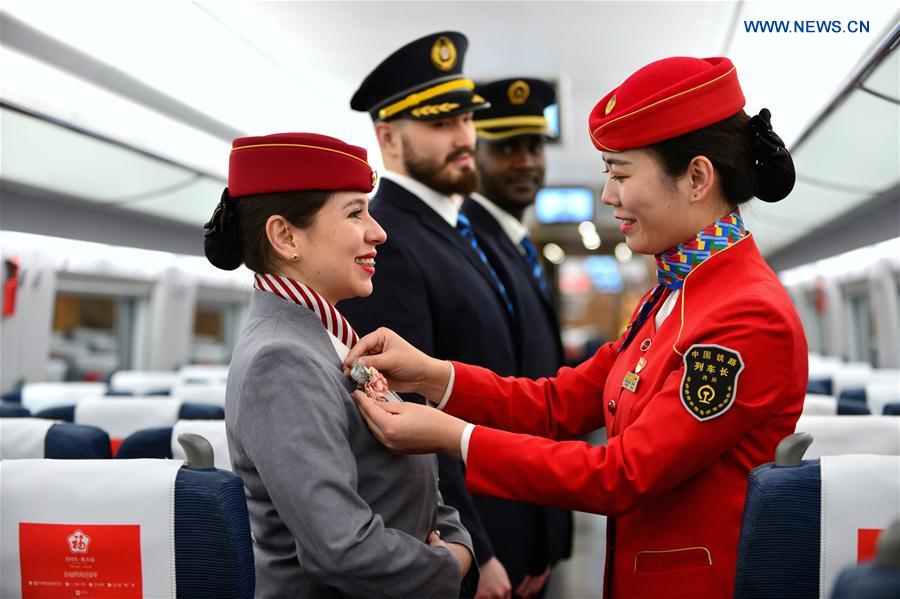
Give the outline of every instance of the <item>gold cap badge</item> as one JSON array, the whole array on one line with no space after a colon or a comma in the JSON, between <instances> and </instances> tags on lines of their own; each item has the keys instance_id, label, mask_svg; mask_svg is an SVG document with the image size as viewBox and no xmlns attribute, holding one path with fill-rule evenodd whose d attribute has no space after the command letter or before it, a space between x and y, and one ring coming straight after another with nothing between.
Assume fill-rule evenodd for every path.
<instances>
[{"instance_id":1,"label":"gold cap badge","mask_svg":"<svg viewBox=\"0 0 900 599\"><path fill-rule=\"evenodd\" d=\"M432 62L436 68L442 71L449 71L455 66L457 59L457 51L452 41L447 36L441 36L433 44L430 55Z\"/></svg>"},{"instance_id":2,"label":"gold cap badge","mask_svg":"<svg viewBox=\"0 0 900 599\"><path fill-rule=\"evenodd\" d=\"M614 108L616 104L616 97L617 96L613 95L608 102L605 109L605 115L607 115L611 113Z\"/></svg>"},{"instance_id":3,"label":"gold cap badge","mask_svg":"<svg viewBox=\"0 0 900 599\"><path fill-rule=\"evenodd\" d=\"M377 182L378 177L377 173L373 168L371 172L372 177L371 180L372 190L374 190Z\"/></svg>"},{"instance_id":4,"label":"gold cap badge","mask_svg":"<svg viewBox=\"0 0 900 599\"><path fill-rule=\"evenodd\" d=\"M510 85L507 91L508 97L511 103L515 105L521 105L527 100L530 94L530 87L525 81L517 80Z\"/></svg>"}]
</instances>

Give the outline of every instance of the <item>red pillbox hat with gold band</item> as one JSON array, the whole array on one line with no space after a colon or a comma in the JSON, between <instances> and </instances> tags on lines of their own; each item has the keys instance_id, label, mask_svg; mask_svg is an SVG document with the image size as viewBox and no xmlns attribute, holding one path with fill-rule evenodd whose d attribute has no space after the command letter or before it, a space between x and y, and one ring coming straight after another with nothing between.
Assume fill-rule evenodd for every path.
<instances>
[{"instance_id":1,"label":"red pillbox hat with gold band","mask_svg":"<svg viewBox=\"0 0 900 599\"><path fill-rule=\"evenodd\" d=\"M727 57L706 58L672 57L653 62L638 70L598 102L589 115L589 131L593 144L601 151L621 151L643 147L697 130L732 116L744 107L745 101L734 66Z\"/></svg>"},{"instance_id":2,"label":"red pillbox hat with gold band","mask_svg":"<svg viewBox=\"0 0 900 599\"><path fill-rule=\"evenodd\" d=\"M367 161L367 151L363 148L348 144L336 138L312 133L281 133L263 136L234 139L230 156L228 180L228 194L233 197L281 192L310 190L371 192L375 186L376 174Z\"/></svg>"}]
</instances>

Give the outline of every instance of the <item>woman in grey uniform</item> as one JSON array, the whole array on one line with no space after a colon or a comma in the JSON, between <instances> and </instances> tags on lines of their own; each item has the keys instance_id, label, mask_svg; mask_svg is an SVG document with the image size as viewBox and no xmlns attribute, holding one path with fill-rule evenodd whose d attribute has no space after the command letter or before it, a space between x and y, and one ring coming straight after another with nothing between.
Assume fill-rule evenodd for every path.
<instances>
[{"instance_id":1,"label":"woman in grey uniform","mask_svg":"<svg viewBox=\"0 0 900 599\"><path fill-rule=\"evenodd\" d=\"M215 266L231 271L242 263L256 274L248 321L233 354L227 385L226 422L231 465L245 483L255 549L257 597L456 597L477 586L477 569L471 569L472 542L453 509L443 505L437 489L436 456L398 456L390 453L372 437L350 396L356 385L342 373L342 361L358 337L335 306L342 299L371 294L377 246L385 241L385 233L369 214L367 194L376 182L364 149L316 134L289 133L236 139L231 152L228 185L206 229L206 255Z\"/></svg>"}]
</instances>

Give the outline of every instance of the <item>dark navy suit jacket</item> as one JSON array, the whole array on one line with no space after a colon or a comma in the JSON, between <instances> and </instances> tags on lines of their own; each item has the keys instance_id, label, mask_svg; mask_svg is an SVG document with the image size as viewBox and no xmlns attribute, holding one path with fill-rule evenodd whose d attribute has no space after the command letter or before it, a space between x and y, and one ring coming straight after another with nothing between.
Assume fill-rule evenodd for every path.
<instances>
[{"instance_id":1,"label":"dark navy suit jacket","mask_svg":"<svg viewBox=\"0 0 900 599\"><path fill-rule=\"evenodd\" d=\"M382 326L389 327L425 353L441 359L451 359L488 368L503 376L518 375L519 367L515 342L515 319L508 312L491 274L475 252L456 230L418 197L393 181L383 178L371 204L371 213L387 233L387 241L378 248L373 294L366 298L354 298L340 303L340 309L360 336ZM470 497L465 490L465 473L462 461L439 455L440 490L445 502L457 509L464 525L471 533L478 563L483 563L496 554L506 566L512 583L516 585L528 571L532 548L535 543L535 506L490 498Z\"/></svg>"},{"instance_id":2,"label":"dark navy suit jacket","mask_svg":"<svg viewBox=\"0 0 900 599\"><path fill-rule=\"evenodd\" d=\"M517 315L514 329L517 357L517 376L536 378L554 376L565 362L555 307L549 297L545 297L524 258L495 217L474 199L467 199L461 209L469 218L476 233L480 245L494 265L509 294ZM532 571L541 572L547 563L554 563L571 554L572 526L571 511L552 508L535 508L533 518L536 532ZM542 546L547 549L541 554Z\"/></svg>"}]
</instances>

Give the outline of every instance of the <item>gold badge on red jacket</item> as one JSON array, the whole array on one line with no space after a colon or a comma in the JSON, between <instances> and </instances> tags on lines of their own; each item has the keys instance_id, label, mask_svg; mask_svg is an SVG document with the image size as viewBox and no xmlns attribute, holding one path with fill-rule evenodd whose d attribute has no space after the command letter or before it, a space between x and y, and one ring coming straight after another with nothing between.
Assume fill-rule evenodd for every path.
<instances>
[{"instance_id":1,"label":"gold badge on red jacket","mask_svg":"<svg viewBox=\"0 0 900 599\"><path fill-rule=\"evenodd\" d=\"M738 378L744 366L740 353L735 350L717 345L705 345L695 344L688 349L683 358L685 368L680 391L682 402L688 412L700 421L710 420L726 412L734 402L738 388Z\"/></svg>"}]
</instances>

